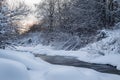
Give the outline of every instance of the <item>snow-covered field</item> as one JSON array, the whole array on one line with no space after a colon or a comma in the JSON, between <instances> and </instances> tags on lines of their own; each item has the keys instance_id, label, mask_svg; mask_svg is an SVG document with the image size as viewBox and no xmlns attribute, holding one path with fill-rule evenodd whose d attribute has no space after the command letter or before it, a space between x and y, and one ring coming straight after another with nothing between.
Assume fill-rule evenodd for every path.
<instances>
[{"instance_id":1,"label":"snow-covered field","mask_svg":"<svg viewBox=\"0 0 120 80\"><path fill-rule=\"evenodd\" d=\"M63 66L53 65L45 62L40 59L34 57L31 53L27 53L15 51L9 50L0 50L0 80L119 80L120 78L120 76L118 75L108 74L102 73L89 69L83 68L79 68Z\"/></svg>"}]
</instances>

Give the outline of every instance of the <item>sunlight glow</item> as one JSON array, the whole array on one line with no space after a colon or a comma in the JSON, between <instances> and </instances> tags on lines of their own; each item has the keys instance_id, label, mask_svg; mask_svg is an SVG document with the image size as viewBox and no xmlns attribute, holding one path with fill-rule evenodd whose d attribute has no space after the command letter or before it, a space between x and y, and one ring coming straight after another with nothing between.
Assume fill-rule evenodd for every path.
<instances>
[{"instance_id":1,"label":"sunlight glow","mask_svg":"<svg viewBox=\"0 0 120 80\"><path fill-rule=\"evenodd\" d=\"M25 0L25 3L30 6L36 4L40 3L42 0Z\"/></svg>"},{"instance_id":2,"label":"sunlight glow","mask_svg":"<svg viewBox=\"0 0 120 80\"><path fill-rule=\"evenodd\" d=\"M33 28L33 25L38 24L38 20L36 19L34 15L28 15L25 19L18 22L17 25L19 25L19 29L18 30L19 34L23 34L28 31L29 31L32 26Z\"/></svg>"},{"instance_id":3,"label":"sunlight glow","mask_svg":"<svg viewBox=\"0 0 120 80\"><path fill-rule=\"evenodd\" d=\"M38 20L35 16L35 14L31 13L30 13L26 16L23 17L25 18L21 20L14 23L15 24L19 27L18 30L18 31L20 34L24 34L25 32L29 31L29 30L33 25L38 24ZM10 9L14 9L19 6L19 3L24 1L26 5L29 5L27 6L31 8L32 11L33 9L33 13L35 9L36 11L36 6L35 8L34 4L38 4L43 0L6 0L7 3Z\"/></svg>"}]
</instances>

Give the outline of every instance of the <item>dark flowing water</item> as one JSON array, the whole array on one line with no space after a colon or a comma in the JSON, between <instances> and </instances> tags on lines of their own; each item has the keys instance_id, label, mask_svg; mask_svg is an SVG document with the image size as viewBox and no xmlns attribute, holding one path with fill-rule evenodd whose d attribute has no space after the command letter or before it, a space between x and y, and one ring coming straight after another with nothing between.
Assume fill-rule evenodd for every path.
<instances>
[{"instance_id":1,"label":"dark flowing water","mask_svg":"<svg viewBox=\"0 0 120 80\"><path fill-rule=\"evenodd\" d=\"M66 56L68 57L64 56L53 56L45 55L37 54L34 56L39 57L45 61L47 61L49 63L59 65L71 66L78 67L88 68L93 69L99 72L106 73L115 74L120 75L120 70L117 70L116 67L108 64L102 64L90 63L82 61L79 60L74 57Z\"/></svg>"}]
</instances>

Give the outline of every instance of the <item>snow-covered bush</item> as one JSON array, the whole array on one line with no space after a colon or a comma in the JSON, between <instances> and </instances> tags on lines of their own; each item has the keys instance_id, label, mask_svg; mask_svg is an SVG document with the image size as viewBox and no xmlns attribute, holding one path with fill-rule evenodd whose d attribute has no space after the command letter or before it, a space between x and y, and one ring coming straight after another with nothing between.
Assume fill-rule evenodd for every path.
<instances>
[{"instance_id":1,"label":"snow-covered bush","mask_svg":"<svg viewBox=\"0 0 120 80\"><path fill-rule=\"evenodd\" d=\"M111 54L120 54L120 36L119 38L120 34L120 29L117 30L117 29L113 30L105 30L107 31L104 30L106 34L107 36L109 36L104 39L97 42L95 42L92 44L90 44L86 47L81 50L83 50L87 51L92 54L98 54L102 55Z\"/></svg>"}]
</instances>

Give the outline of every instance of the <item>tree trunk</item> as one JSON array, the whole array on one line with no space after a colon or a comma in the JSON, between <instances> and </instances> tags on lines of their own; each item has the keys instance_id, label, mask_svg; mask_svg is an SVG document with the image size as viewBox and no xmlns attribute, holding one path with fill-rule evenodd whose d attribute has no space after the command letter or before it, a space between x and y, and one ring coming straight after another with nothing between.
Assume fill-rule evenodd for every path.
<instances>
[{"instance_id":1,"label":"tree trunk","mask_svg":"<svg viewBox=\"0 0 120 80\"><path fill-rule=\"evenodd\" d=\"M55 7L54 9L55 5L54 0L50 0L49 5L49 27L50 31L52 31L54 27L53 28L54 24L54 15L55 9L54 11Z\"/></svg>"},{"instance_id":2,"label":"tree trunk","mask_svg":"<svg viewBox=\"0 0 120 80\"><path fill-rule=\"evenodd\" d=\"M106 3L106 26L109 27L114 26L114 21L115 23L113 11L114 10L113 5L113 0L107 0Z\"/></svg>"}]
</instances>

